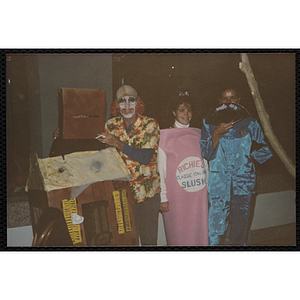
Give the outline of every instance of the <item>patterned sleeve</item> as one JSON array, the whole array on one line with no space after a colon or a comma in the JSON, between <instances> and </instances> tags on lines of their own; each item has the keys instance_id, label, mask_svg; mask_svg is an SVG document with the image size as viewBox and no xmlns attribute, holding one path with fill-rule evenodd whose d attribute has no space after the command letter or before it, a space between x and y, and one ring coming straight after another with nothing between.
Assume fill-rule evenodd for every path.
<instances>
[{"instance_id":1,"label":"patterned sleeve","mask_svg":"<svg viewBox=\"0 0 300 300\"><path fill-rule=\"evenodd\" d=\"M159 125L156 120L152 119L151 118L146 126L146 131L144 137L144 147L142 148L151 148L156 150L157 153L158 147L160 134L160 130Z\"/></svg>"},{"instance_id":2,"label":"patterned sleeve","mask_svg":"<svg viewBox=\"0 0 300 300\"><path fill-rule=\"evenodd\" d=\"M108 126L108 122L106 122L105 125L104 131L105 133L109 133Z\"/></svg>"},{"instance_id":3,"label":"patterned sleeve","mask_svg":"<svg viewBox=\"0 0 300 300\"><path fill-rule=\"evenodd\" d=\"M131 144L132 147L140 149L144 148L153 149L154 149L157 154L158 146L159 142L160 130L159 126L156 120L149 118L147 119L146 119L144 123L141 126L143 127L136 129L138 130L133 130L133 134L137 133L138 135L137 136ZM142 131L142 135L138 134Z\"/></svg>"},{"instance_id":4,"label":"patterned sleeve","mask_svg":"<svg viewBox=\"0 0 300 300\"><path fill-rule=\"evenodd\" d=\"M144 133L142 138L137 138L135 142L131 146L125 145L123 149L123 153L135 160L143 164L148 164L152 158L154 153L157 153L159 141L159 125L156 120L148 118L144 125L142 129Z\"/></svg>"}]
</instances>

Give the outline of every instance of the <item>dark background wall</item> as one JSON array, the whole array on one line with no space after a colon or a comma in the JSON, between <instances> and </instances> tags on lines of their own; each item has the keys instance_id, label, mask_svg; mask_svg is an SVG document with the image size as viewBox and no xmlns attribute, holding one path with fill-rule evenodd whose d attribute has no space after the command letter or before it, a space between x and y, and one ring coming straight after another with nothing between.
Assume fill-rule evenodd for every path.
<instances>
[{"instance_id":1,"label":"dark background wall","mask_svg":"<svg viewBox=\"0 0 300 300\"><path fill-rule=\"evenodd\" d=\"M214 53L200 53L198 54L132 54L126 55L119 61L113 61L114 74L120 73L124 80L125 84L132 84L138 91L142 99L146 104L146 113L160 120L161 128L167 127L174 119L168 110L167 105L172 94L179 90L187 89L192 97L196 100L196 107L193 118L195 126L201 127L202 119L217 102L217 95L223 85L236 86L242 94L242 103L256 119L257 117L256 110L245 75L239 70L240 54ZM284 147L294 157L294 152L290 150L294 147L295 123L295 54L276 54L248 54L252 68L273 127ZM120 81L114 83L114 90L120 85Z\"/></svg>"},{"instance_id":2,"label":"dark background wall","mask_svg":"<svg viewBox=\"0 0 300 300\"><path fill-rule=\"evenodd\" d=\"M217 102L217 95L221 87L226 84L230 86L234 85L242 93L242 103L254 117L258 118L253 100L244 74L239 69L240 53L145 53L79 54L50 54L16 54L7 56L7 116L8 168L12 174L17 171L17 165L26 172L29 152L37 152L40 157L47 157L52 141L52 134L58 123L57 87L94 88L106 90L107 105L106 115L109 119L109 107L111 102L115 97L115 92L122 83L129 84L135 87L146 106L145 114L155 118L163 129L172 125L173 119L168 105L171 95L181 90L188 90L195 101L193 117L193 126L201 128L202 120ZM249 58L258 86L275 133L290 158L295 162L295 55L291 53L248 53ZM273 150L274 157L264 165L257 166L258 176L258 187L260 192L292 189L295 183Z\"/></svg>"},{"instance_id":3,"label":"dark background wall","mask_svg":"<svg viewBox=\"0 0 300 300\"><path fill-rule=\"evenodd\" d=\"M101 89L106 91L106 97L107 103L106 112L107 118L109 115L109 109L112 97L112 64L111 55L99 54L12 54L7 56L7 143L8 179L14 178L16 173L18 174L19 170L26 173L28 169L29 152L36 152L39 158L43 158L48 157L53 138L53 133L58 125L58 87L96 89Z\"/></svg>"},{"instance_id":4,"label":"dark background wall","mask_svg":"<svg viewBox=\"0 0 300 300\"><path fill-rule=\"evenodd\" d=\"M190 95L195 101L192 123L194 127L202 128L202 120L217 103L218 94L223 85L237 88L242 95L242 103L259 122L257 111L244 73L240 72L239 65L241 59L239 53L181 53L176 54L164 53L144 53L142 54L133 54L119 55L113 62L113 72L120 75L114 80L114 90L121 84L120 78L123 78L125 84L129 84L135 87L146 106L145 114L156 119L162 128L167 128L173 123L173 116L168 106L171 95L181 90L188 90ZM295 55L291 53L249 53L248 56L266 109L270 117L271 125L278 139L289 157L295 164ZM272 148L274 157L262 165L256 164L258 178L257 183L259 192L264 193L295 188L295 181L286 169Z\"/></svg>"}]
</instances>

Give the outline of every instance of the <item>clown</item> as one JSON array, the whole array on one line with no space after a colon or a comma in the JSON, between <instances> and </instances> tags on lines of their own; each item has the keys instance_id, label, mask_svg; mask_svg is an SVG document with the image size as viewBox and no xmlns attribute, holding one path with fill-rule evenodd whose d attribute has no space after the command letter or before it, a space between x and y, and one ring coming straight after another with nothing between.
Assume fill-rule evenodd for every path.
<instances>
[{"instance_id":1,"label":"clown","mask_svg":"<svg viewBox=\"0 0 300 300\"><path fill-rule=\"evenodd\" d=\"M157 164L157 154L159 138L159 126L156 120L142 115L145 109L144 105L134 88L128 85L123 85L118 90L116 94L116 98L111 107L111 112L114 117L106 122L105 127L105 131L96 137L101 142L117 148L121 157L129 170L131 174L131 192L134 203L133 204L138 233L142 245L157 245L158 219L160 200L160 182Z\"/></svg>"}]
</instances>

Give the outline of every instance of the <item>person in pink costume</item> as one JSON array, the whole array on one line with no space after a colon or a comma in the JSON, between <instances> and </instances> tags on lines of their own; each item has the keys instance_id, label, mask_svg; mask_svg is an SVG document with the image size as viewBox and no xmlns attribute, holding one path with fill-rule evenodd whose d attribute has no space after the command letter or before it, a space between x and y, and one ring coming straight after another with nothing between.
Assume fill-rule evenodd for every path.
<instances>
[{"instance_id":1,"label":"person in pink costume","mask_svg":"<svg viewBox=\"0 0 300 300\"><path fill-rule=\"evenodd\" d=\"M166 237L168 246L208 246L208 213L207 190L207 180L208 168L207 161L202 158L200 146L201 130L197 128L190 127L190 123L192 118L192 105L190 98L187 94L179 95L172 100L172 112L175 118L172 128L166 129L161 129L158 153L158 165L161 181L161 198L160 211L163 215Z\"/></svg>"}]
</instances>

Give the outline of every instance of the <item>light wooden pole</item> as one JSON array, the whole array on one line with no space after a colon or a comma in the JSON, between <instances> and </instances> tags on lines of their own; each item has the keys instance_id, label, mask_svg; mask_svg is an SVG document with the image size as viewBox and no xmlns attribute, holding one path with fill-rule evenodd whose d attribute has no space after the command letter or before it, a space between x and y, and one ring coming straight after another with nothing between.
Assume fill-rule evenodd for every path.
<instances>
[{"instance_id":1,"label":"light wooden pole","mask_svg":"<svg viewBox=\"0 0 300 300\"><path fill-rule=\"evenodd\" d=\"M259 92L258 86L253 73L249 60L248 55L242 52L241 57L242 62L240 62L239 67L242 72L245 73L251 92L253 98L255 103L258 114L264 130L265 135L268 139L271 145L293 178L296 178L296 173L295 166L290 159L281 145L274 133L269 120L269 116L265 109L264 104Z\"/></svg>"}]
</instances>

